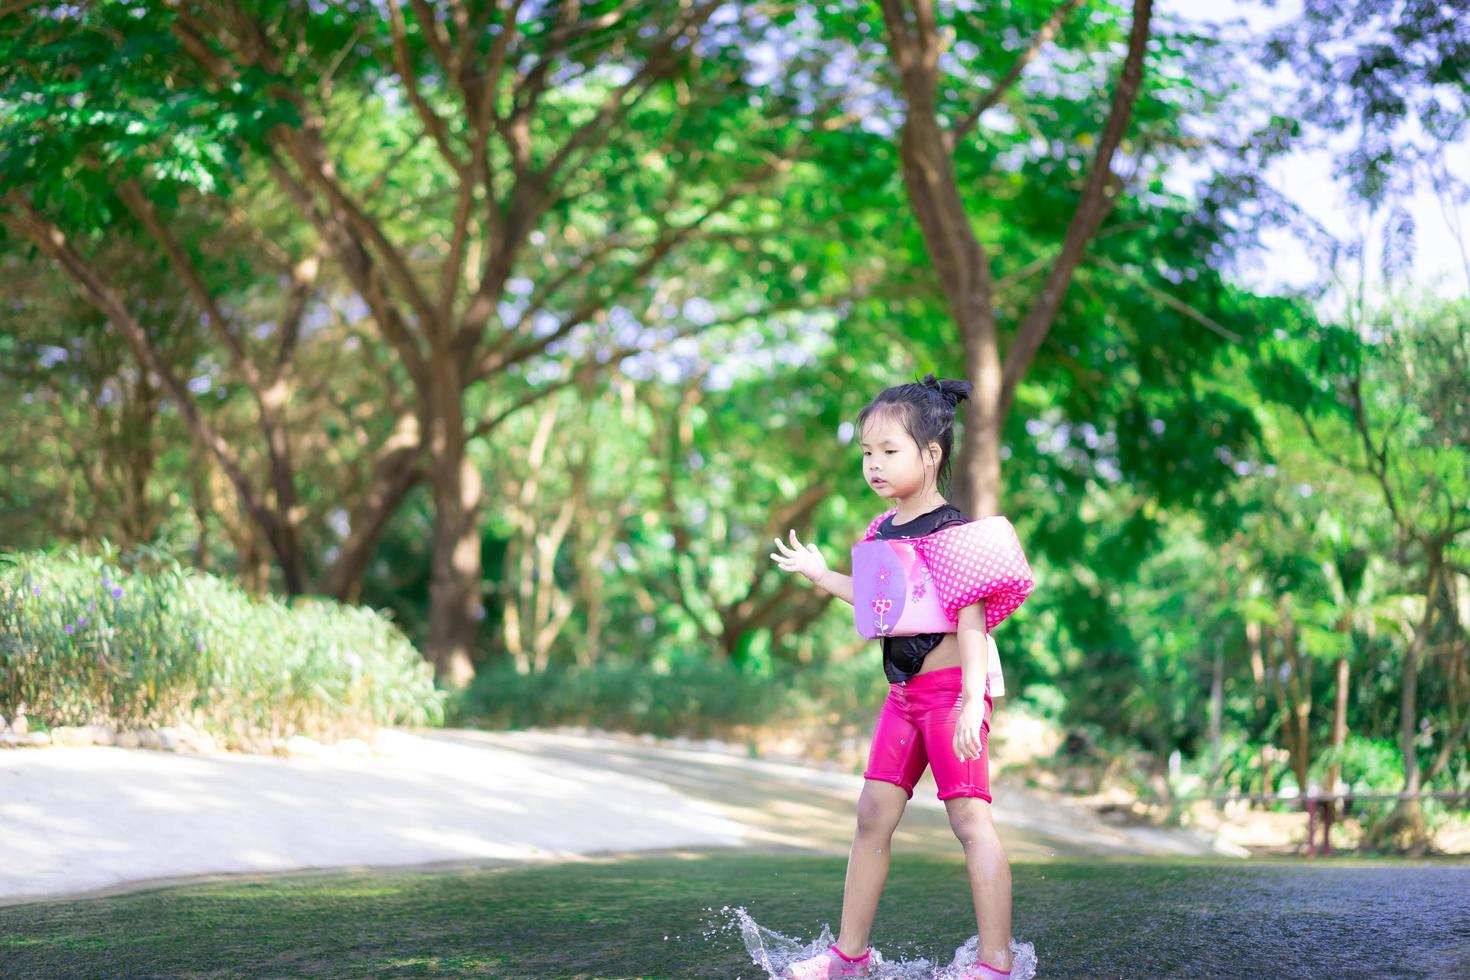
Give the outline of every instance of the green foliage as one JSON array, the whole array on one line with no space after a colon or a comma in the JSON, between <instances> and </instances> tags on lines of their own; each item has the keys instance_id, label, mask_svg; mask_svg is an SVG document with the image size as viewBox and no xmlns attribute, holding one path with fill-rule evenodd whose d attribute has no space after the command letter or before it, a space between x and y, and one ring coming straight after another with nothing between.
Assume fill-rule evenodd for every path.
<instances>
[{"instance_id":1,"label":"green foliage","mask_svg":"<svg viewBox=\"0 0 1470 980\"><path fill-rule=\"evenodd\" d=\"M113 3L0 16L0 187L41 210L111 279L248 474L266 474L271 459L240 369L160 248L123 207L114 188L135 179L187 255L251 361L266 366L293 350L281 402L297 499L290 514L313 585L327 581L381 450L417 404L403 358L331 249L294 329L283 267L317 254L323 229L280 178L303 171L282 137L317 132L334 180L386 236L364 254L400 253L420 284L448 283L452 311L464 308L464 275L442 278L464 184L449 158L487 149L470 232L533 219L482 339L497 346L582 326L464 393L470 429L512 412L471 439L469 457L484 476L482 676L458 716L499 725L580 723L674 735L800 714L862 719L882 697L876 657L837 655L853 641L850 609L770 573L766 525L782 514L840 570L851 541L881 505L866 494L847 423L876 390L930 371L959 376L967 360L898 175L901 111L879 5L865 0L780 8L733 3L704 26L668 78L630 100L614 138L588 142L541 213L517 197L657 43L655 29L684 6L584 4L574 25L556 4L522 8L507 72L549 73L547 89L498 111L528 121L524 160L476 136L460 82L437 62L438 31L469 42L469 65L489 65L502 24L489 6L477 35L404 5L405 53L425 106L411 98L382 8L259 1L214 24L193 8ZM1282 62L1319 68L1307 120L1234 110L1251 51L1156 16L1137 110L1116 162L1122 190L1079 269L1001 433L1005 501L1038 574L1038 590L999 636L1011 691L1114 755L1142 749L1141 772L1178 748L1195 776L1210 756L1209 698L1216 655L1223 669L1222 780L1232 790L1281 785L1285 684L1311 704L1309 781L1325 774L1335 665L1352 666L1347 779L1391 788L1406 642L1421 594L1424 543L1449 535L1444 556L1463 570L1470 395L1464 305L1400 302L1359 322L1322 323L1303 298L1257 296L1228 278L1251 223L1279 215L1259 189L1266 161L1313 124L1340 131L1419 120L1448 142L1464 124L1429 103L1461 97L1459 27L1419 1L1388 12L1362 0L1313 0L1299 23L1311 45L1280 47ZM25 394L0 401L0 538L12 549L84 540L169 541L264 588L271 558L180 415L108 322L20 243L0 255L0 388ZM1071 11L1016 82L955 144L954 163L968 218L993 263L1003 350L1062 240L1093 152L1130 18L1124 3L1090 3ZM276 699L353 698L322 630L285 626L327 614L234 600L234 630L178 611L230 591L172 571L175 584L131 613L129 660L111 674L62 619L45 620L56 696L71 716L196 711L207 652L286 641L292 653L245 654L207 676ZM1059 7L1051 0L943 6L938 115L951 127L968 115ZM352 595L420 639L428 633L435 502L422 482L400 498ZM1462 573L1417 679L1426 766L1464 717ZM1407 156L1376 141L1364 144L1359 192L1376 200ZM1225 166L1236 181L1196 201L1174 191L1178 168ZM1333 32L1363 19L1405 42L1392 51L1360 38L1337 60ZM1218 132L1262 120L1268 137L1244 154L1219 153ZM180 624L213 632L197 663L144 653L192 649ZM270 68L235 41L252 25L276 56ZM1465 784L1464 752L1452 745L1439 782ZM424 106L443 120L446 152L424 127ZM613 361L611 351L633 340L652 349ZM389 643L364 619L365 644Z\"/></svg>"},{"instance_id":2,"label":"green foliage","mask_svg":"<svg viewBox=\"0 0 1470 980\"><path fill-rule=\"evenodd\" d=\"M1068 632L1083 652L1070 656L1057 682L1068 694L1067 718L1089 720L1158 751L1175 745L1194 760L1194 772L1207 778L1210 760L1208 701L1214 655L1220 653L1223 675L1221 789L1257 792L1299 782L1326 786L1331 766L1337 666L1347 661L1348 694L1342 778L1355 790L1398 791L1406 781L1400 731L1406 645L1422 621L1424 575L1437 542L1448 541L1447 555L1463 554L1467 485L1467 319L1464 303L1404 298L1343 325L1308 320L1273 333L1257 363L1238 362L1234 369L1262 398L1252 414L1263 439L1255 451L1214 447L1220 461L1240 475L1227 496L1164 527L1163 548L1127 582L1115 573L1116 593L1101 592L1089 581L1059 583ZM1432 789L1466 786L1463 746L1454 742L1464 717L1463 616L1447 600L1429 635L1441 652L1416 674L1419 764ZM1301 729L1301 711L1306 711L1306 744L1293 746L1285 731ZM1447 586L1464 610L1462 574ZM1087 547L1106 559L1108 549Z\"/></svg>"},{"instance_id":3,"label":"green foliage","mask_svg":"<svg viewBox=\"0 0 1470 980\"><path fill-rule=\"evenodd\" d=\"M794 708L788 693L777 685L718 661L688 659L666 666L656 663L606 659L583 669L569 668L522 675L505 663L484 667L454 709L451 720L508 728L561 725L583 725L608 730L705 737L734 724L758 724Z\"/></svg>"},{"instance_id":4,"label":"green foliage","mask_svg":"<svg viewBox=\"0 0 1470 980\"><path fill-rule=\"evenodd\" d=\"M1341 752L1342 778L1347 786L1356 791L1375 792L1396 792L1402 787L1403 775L1402 755L1396 742L1390 738L1372 738L1350 733ZM1323 753L1323 763L1330 765L1334 754L1329 750Z\"/></svg>"},{"instance_id":5,"label":"green foliage","mask_svg":"<svg viewBox=\"0 0 1470 980\"><path fill-rule=\"evenodd\" d=\"M442 717L442 694L434 689L430 668L396 628L373 610L308 599L291 605L254 599L230 584L155 554L128 562L109 548L94 556L72 548L64 554L30 553L7 555L0 569L0 713L10 714L21 706L42 725L108 724L123 727L192 724L239 746L301 734L332 737L369 732L374 725L435 723Z\"/></svg>"},{"instance_id":6,"label":"green foliage","mask_svg":"<svg viewBox=\"0 0 1470 980\"><path fill-rule=\"evenodd\" d=\"M1408 197L1420 183L1430 183L1441 189L1460 181L1444 168L1443 156L1465 139L1470 118L1470 35L1463 4L1424 0L1388 4L1373 0L1306 0L1299 16L1278 25L1262 47L1267 68L1291 67L1296 74L1295 114L1304 122L1327 133L1351 135L1337 161L1338 174L1347 180L1354 196L1374 208Z\"/></svg>"},{"instance_id":7,"label":"green foliage","mask_svg":"<svg viewBox=\"0 0 1470 980\"><path fill-rule=\"evenodd\" d=\"M242 175L241 148L262 145L263 134L276 125L300 122L275 81L259 69L244 72L211 96L184 84L178 69L181 44L173 30L175 12L154 4L109 3L48 16L11 15L0 36L0 192L19 186L34 188L34 203L54 210L69 228L107 225L124 210L112 193L117 182L148 174L153 180L149 194L160 204L176 202L181 192L227 193Z\"/></svg>"},{"instance_id":8,"label":"green foliage","mask_svg":"<svg viewBox=\"0 0 1470 980\"><path fill-rule=\"evenodd\" d=\"M473 685L450 706L449 722L513 729L540 726L573 725L665 736L714 737L731 734L734 729L794 719L820 718L831 731L855 728L866 731L888 687L876 658L858 657L848 661L800 667L784 664L765 674L724 661L689 658L661 661L602 660L585 667L563 667L539 673L517 673L508 663L498 662L481 669Z\"/></svg>"}]
</instances>

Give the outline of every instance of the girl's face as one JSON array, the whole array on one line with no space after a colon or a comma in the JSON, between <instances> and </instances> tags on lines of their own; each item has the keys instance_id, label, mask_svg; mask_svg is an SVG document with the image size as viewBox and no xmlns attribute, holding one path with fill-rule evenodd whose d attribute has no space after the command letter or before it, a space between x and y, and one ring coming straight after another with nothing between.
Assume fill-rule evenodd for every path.
<instances>
[{"instance_id":1,"label":"girl's face","mask_svg":"<svg viewBox=\"0 0 1470 980\"><path fill-rule=\"evenodd\" d=\"M864 476L871 488L881 497L895 501L921 497L934 484L941 451L938 443L931 443L928 451L921 453L915 441L899 423L890 417L879 415L868 420L861 441Z\"/></svg>"}]
</instances>

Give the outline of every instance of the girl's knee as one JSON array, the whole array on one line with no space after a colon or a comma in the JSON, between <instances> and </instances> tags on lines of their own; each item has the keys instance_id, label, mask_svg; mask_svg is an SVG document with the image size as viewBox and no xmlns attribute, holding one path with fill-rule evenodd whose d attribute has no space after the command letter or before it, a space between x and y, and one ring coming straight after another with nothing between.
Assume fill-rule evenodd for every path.
<instances>
[{"instance_id":1,"label":"girl's knee","mask_svg":"<svg viewBox=\"0 0 1470 980\"><path fill-rule=\"evenodd\" d=\"M956 798L945 801L951 827L956 836L963 842L967 843L973 838L980 834L990 835L994 834L994 829L990 805L979 798Z\"/></svg>"},{"instance_id":2,"label":"girl's knee","mask_svg":"<svg viewBox=\"0 0 1470 980\"><path fill-rule=\"evenodd\" d=\"M857 806L857 834L862 835L890 836L896 828L902 815L907 799L903 789L891 785L892 792L872 789L870 785L861 792Z\"/></svg>"}]
</instances>

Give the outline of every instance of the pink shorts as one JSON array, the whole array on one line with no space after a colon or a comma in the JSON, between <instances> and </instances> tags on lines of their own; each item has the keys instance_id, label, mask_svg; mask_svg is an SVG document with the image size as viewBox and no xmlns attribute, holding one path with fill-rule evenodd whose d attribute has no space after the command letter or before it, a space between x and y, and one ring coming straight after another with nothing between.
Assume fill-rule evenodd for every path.
<instances>
[{"instance_id":1,"label":"pink shorts","mask_svg":"<svg viewBox=\"0 0 1470 980\"><path fill-rule=\"evenodd\" d=\"M993 705L987 684L981 734L981 752L978 758L962 761L953 750L953 731L962 707L961 688L962 668L957 666L919 674L905 682L893 683L876 722L865 778L894 783L904 789L909 799L926 766L932 766L940 800L958 797L973 797L992 801L988 778L988 739Z\"/></svg>"}]
</instances>

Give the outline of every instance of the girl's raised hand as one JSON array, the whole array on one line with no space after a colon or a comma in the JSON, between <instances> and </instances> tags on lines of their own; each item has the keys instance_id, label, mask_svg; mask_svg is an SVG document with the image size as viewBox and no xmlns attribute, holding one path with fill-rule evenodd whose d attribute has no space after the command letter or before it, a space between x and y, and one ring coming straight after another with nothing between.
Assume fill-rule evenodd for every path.
<instances>
[{"instance_id":1,"label":"girl's raised hand","mask_svg":"<svg viewBox=\"0 0 1470 980\"><path fill-rule=\"evenodd\" d=\"M791 544L787 545L778 538L773 539L778 552L770 555L782 570L799 572L814 583L818 583L828 570L825 560L815 544L802 544L797 538L793 529L789 532Z\"/></svg>"}]
</instances>

